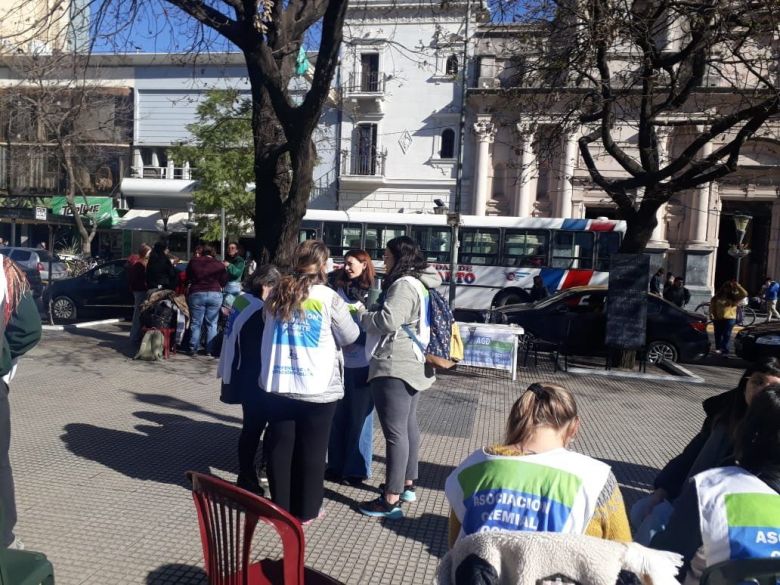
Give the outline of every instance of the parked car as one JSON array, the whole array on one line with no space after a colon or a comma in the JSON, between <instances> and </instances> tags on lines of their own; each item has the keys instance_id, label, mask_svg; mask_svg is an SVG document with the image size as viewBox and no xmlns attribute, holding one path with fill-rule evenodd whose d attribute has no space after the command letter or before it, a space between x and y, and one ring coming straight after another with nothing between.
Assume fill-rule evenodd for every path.
<instances>
[{"instance_id":1,"label":"parked car","mask_svg":"<svg viewBox=\"0 0 780 585\"><path fill-rule=\"evenodd\" d=\"M108 262L92 269L79 276L56 281L44 291L44 306L48 307L50 302L53 318L59 321L71 321L85 316L122 317L131 316L134 304L133 296L129 289L126 258Z\"/></svg>"},{"instance_id":2,"label":"parked car","mask_svg":"<svg viewBox=\"0 0 780 585\"><path fill-rule=\"evenodd\" d=\"M761 358L774 356L780 358L780 321L757 324L743 329L736 334L734 343L735 353L743 359L750 361L754 361Z\"/></svg>"},{"instance_id":3,"label":"parked car","mask_svg":"<svg viewBox=\"0 0 780 585\"><path fill-rule=\"evenodd\" d=\"M34 269L38 271L40 275L40 279L47 283L49 279L49 265L50 259L52 266L52 280L57 280L67 277L67 266L56 256L52 256L48 250L36 248L18 247L2 247L0 251L1 254L8 256L18 264L28 269Z\"/></svg>"},{"instance_id":4,"label":"parked car","mask_svg":"<svg viewBox=\"0 0 780 585\"><path fill-rule=\"evenodd\" d=\"M607 289L603 287L577 287L566 290L533 304L513 305L495 309L493 321L519 324L532 336L553 343L564 343L569 354L588 356L606 355L607 349L605 345L606 323L605 312ZM648 361L656 363L662 360L676 361L694 361L708 354L710 344L706 330L707 320L701 315L686 311L656 296L648 294L647 337Z\"/></svg>"}]
</instances>

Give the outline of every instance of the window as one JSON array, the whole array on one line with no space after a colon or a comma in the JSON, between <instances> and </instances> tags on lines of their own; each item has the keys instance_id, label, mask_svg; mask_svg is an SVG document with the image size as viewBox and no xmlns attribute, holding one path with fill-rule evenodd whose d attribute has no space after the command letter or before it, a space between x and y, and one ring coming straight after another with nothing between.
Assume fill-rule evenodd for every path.
<instances>
[{"instance_id":1,"label":"window","mask_svg":"<svg viewBox=\"0 0 780 585\"><path fill-rule=\"evenodd\" d=\"M568 298L564 301L566 304L570 313L585 314L603 313L605 305L606 297L605 293L585 293L578 295L574 295Z\"/></svg>"},{"instance_id":2,"label":"window","mask_svg":"<svg viewBox=\"0 0 780 585\"><path fill-rule=\"evenodd\" d=\"M366 54L361 54L361 71L360 90L364 92L375 92L379 91L379 53L368 53Z\"/></svg>"},{"instance_id":3,"label":"window","mask_svg":"<svg viewBox=\"0 0 780 585\"><path fill-rule=\"evenodd\" d=\"M493 265L497 264L499 248L499 230L495 229L478 229L464 229L461 236L460 257L461 262L466 264L487 265Z\"/></svg>"},{"instance_id":4,"label":"window","mask_svg":"<svg viewBox=\"0 0 780 585\"><path fill-rule=\"evenodd\" d=\"M445 263L450 261L450 249L451 233L450 228L434 227L416 226L412 228L412 238L417 241L427 261L437 263Z\"/></svg>"},{"instance_id":5,"label":"window","mask_svg":"<svg viewBox=\"0 0 780 585\"><path fill-rule=\"evenodd\" d=\"M445 71L446 75L452 76L456 76L458 73L458 59L456 55L451 55L446 61Z\"/></svg>"},{"instance_id":6,"label":"window","mask_svg":"<svg viewBox=\"0 0 780 585\"><path fill-rule=\"evenodd\" d=\"M566 231L555 231L553 238L552 259L551 266L556 268L573 269L593 269L593 249L594 245L592 232Z\"/></svg>"},{"instance_id":7,"label":"window","mask_svg":"<svg viewBox=\"0 0 780 585\"><path fill-rule=\"evenodd\" d=\"M610 256L618 252L620 245L620 233L616 232L596 232L596 263L595 270L600 271L609 271Z\"/></svg>"},{"instance_id":8,"label":"window","mask_svg":"<svg viewBox=\"0 0 780 585\"><path fill-rule=\"evenodd\" d=\"M392 226L368 225L366 228L365 243L364 248L371 258L375 260L382 260L383 256L383 252L387 245L387 242L395 238L406 234L406 230L405 226Z\"/></svg>"},{"instance_id":9,"label":"window","mask_svg":"<svg viewBox=\"0 0 780 585\"><path fill-rule=\"evenodd\" d=\"M453 159L455 156L455 131L449 128L444 130L441 135L441 146L439 154L441 159Z\"/></svg>"},{"instance_id":10,"label":"window","mask_svg":"<svg viewBox=\"0 0 780 585\"><path fill-rule=\"evenodd\" d=\"M362 230L360 224L350 224L326 223L323 232L323 240L328 247L333 258L342 258L346 252L352 249L358 249L362 248L361 237Z\"/></svg>"},{"instance_id":11,"label":"window","mask_svg":"<svg viewBox=\"0 0 780 585\"><path fill-rule=\"evenodd\" d=\"M115 263L108 263L96 268L92 273L92 278L101 280L119 278L125 270L122 265Z\"/></svg>"},{"instance_id":12,"label":"window","mask_svg":"<svg viewBox=\"0 0 780 585\"><path fill-rule=\"evenodd\" d=\"M12 250L10 255L11 259L17 262L26 262L30 260L31 256L31 252L22 250Z\"/></svg>"},{"instance_id":13,"label":"window","mask_svg":"<svg viewBox=\"0 0 780 585\"><path fill-rule=\"evenodd\" d=\"M299 236L298 238L299 244L308 240L317 239L317 230L313 228L301 228L299 231Z\"/></svg>"},{"instance_id":14,"label":"window","mask_svg":"<svg viewBox=\"0 0 780 585\"><path fill-rule=\"evenodd\" d=\"M351 175L370 176L375 175L377 170L377 124L359 124L356 129L356 139L352 164Z\"/></svg>"},{"instance_id":15,"label":"window","mask_svg":"<svg viewBox=\"0 0 780 585\"><path fill-rule=\"evenodd\" d=\"M547 265L547 257L549 246L549 233L544 230L506 230L503 251L503 265L519 267L541 267Z\"/></svg>"}]
</instances>

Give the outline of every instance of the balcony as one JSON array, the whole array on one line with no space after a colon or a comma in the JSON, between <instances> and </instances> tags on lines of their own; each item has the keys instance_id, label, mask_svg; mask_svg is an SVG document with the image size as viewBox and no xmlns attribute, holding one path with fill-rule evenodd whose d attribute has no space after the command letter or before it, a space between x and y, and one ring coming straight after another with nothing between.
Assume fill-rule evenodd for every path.
<instances>
[{"instance_id":1,"label":"balcony","mask_svg":"<svg viewBox=\"0 0 780 585\"><path fill-rule=\"evenodd\" d=\"M386 78L385 74L375 71L366 71L358 73L351 73L346 84L343 88L345 99L361 109L365 113L369 113L382 114L382 104L385 98L385 86Z\"/></svg>"},{"instance_id":2,"label":"balcony","mask_svg":"<svg viewBox=\"0 0 780 585\"><path fill-rule=\"evenodd\" d=\"M193 170L187 162L181 167L175 167L172 161L166 166L148 165L135 165L131 167L131 177L135 178L176 180L191 180Z\"/></svg>"},{"instance_id":3,"label":"balcony","mask_svg":"<svg viewBox=\"0 0 780 585\"><path fill-rule=\"evenodd\" d=\"M384 183L385 171L385 164L387 155L386 151L380 151L375 148L365 149L358 149L341 151L341 181L344 186L377 186Z\"/></svg>"}]
</instances>

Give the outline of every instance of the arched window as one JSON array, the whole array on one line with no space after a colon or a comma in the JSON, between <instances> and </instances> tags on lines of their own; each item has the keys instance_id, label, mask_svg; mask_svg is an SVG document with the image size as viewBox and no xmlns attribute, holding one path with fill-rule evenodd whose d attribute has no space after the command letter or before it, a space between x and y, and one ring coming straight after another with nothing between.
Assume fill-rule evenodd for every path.
<instances>
[{"instance_id":1,"label":"arched window","mask_svg":"<svg viewBox=\"0 0 780 585\"><path fill-rule=\"evenodd\" d=\"M453 159L455 155L455 131L449 128L444 130L441 135L441 141L440 158L445 159Z\"/></svg>"},{"instance_id":2,"label":"arched window","mask_svg":"<svg viewBox=\"0 0 780 585\"><path fill-rule=\"evenodd\" d=\"M450 75L453 76L457 75L458 71L458 59L456 55L451 55L447 60L445 70L446 75Z\"/></svg>"}]
</instances>

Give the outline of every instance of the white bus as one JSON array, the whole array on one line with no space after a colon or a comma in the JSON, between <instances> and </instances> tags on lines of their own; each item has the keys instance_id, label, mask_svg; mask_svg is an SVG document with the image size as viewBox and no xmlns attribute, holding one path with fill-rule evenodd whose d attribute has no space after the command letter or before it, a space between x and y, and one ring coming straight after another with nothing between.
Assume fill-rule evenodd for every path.
<instances>
[{"instance_id":1,"label":"white bus","mask_svg":"<svg viewBox=\"0 0 780 585\"><path fill-rule=\"evenodd\" d=\"M610 255L617 252L626 229L625 222L603 219L524 218L489 216L461 216L457 270L454 276L457 285L454 308L486 309L529 300L529 291L534 276L540 275L550 292L581 285L606 284ZM408 235L418 242L426 258L440 273L446 285L450 278L450 252L453 229L447 225L447 216L432 214L404 214L308 210L301 226L300 240L322 239L328 246L336 263L351 249L364 249L370 254L376 266L381 270L383 251L387 242L397 236Z\"/></svg>"}]
</instances>

